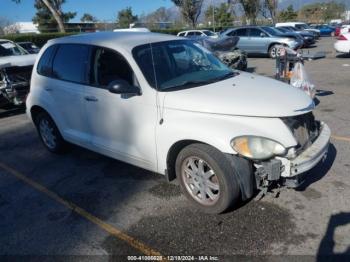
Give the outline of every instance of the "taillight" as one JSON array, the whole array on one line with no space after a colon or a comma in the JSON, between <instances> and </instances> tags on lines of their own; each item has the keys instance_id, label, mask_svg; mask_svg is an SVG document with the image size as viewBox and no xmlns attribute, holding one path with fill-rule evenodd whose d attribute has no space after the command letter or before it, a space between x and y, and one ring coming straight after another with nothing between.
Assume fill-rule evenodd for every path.
<instances>
[{"instance_id":1,"label":"taillight","mask_svg":"<svg viewBox=\"0 0 350 262\"><path fill-rule=\"evenodd\" d=\"M341 35L336 39L341 40L349 40L343 35Z\"/></svg>"}]
</instances>

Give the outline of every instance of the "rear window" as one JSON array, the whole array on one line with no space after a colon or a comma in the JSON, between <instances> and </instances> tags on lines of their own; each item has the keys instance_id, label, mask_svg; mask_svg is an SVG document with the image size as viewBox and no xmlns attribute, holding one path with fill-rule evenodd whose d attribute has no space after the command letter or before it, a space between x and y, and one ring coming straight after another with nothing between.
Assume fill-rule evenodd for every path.
<instances>
[{"instance_id":1,"label":"rear window","mask_svg":"<svg viewBox=\"0 0 350 262\"><path fill-rule=\"evenodd\" d=\"M77 83L86 84L88 83L87 78L87 71L89 63L89 47L85 45L75 44L63 44L58 47L53 63L53 77L64 80Z\"/></svg>"}]
</instances>

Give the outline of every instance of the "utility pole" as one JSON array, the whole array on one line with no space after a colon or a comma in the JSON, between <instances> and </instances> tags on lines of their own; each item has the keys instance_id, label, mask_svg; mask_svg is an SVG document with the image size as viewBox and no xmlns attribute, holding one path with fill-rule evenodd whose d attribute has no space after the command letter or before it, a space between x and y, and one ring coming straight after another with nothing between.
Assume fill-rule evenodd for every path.
<instances>
[{"instance_id":1,"label":"utility pole","mask_svg":"<svg viewBox=\"0 0 350 262\"><path fill-rule=\"evenodd\" d=\"M213 24L213 30L215 33L215 13L214 0L212 0L212 16L213 22L212 20Z\"/></svg>"}]
</instances>

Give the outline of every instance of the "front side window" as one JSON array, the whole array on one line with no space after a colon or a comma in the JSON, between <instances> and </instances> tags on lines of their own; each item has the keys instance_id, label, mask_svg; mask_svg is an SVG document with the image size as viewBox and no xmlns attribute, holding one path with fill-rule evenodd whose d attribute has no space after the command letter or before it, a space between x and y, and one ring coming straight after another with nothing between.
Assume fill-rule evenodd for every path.
<instances>
[{"instance_id":1,"label":"front side window","mask_svg":"<svg viewBox=\"0 0 350 262\"><path fill-rule=\"evenodd\" d=\"M134 48L133 53L134 57L145 77L150 85L160 91L169 91L179 89L194 87L219 81L233 76L235 73L225 65L210 52L198 44L191 41L181 40L176 40L144 45Z\"/></svg>"},{"instance_id":2,"label":"front side window","mask_svg":"<svg viewBox=\"0 0 350 262\"><path fill-rule=\"evenodd\" d=\"M248 32L246 31L249 31L245 28L241 28L243 29L237 29L236 31L236 35L241 37L245 37L248 36Z\"/></svg>"},{"instance_id":3,"label":"front side window","mask_svg":"<svg viewBox=\"0 0 350 262\"><path fill-rule=\"evenodd\" d=\"M53 63L53 69L52 73L55 78L62 80L74 82L76 83L87 84L87 79L86 74L88 66L89 50L89 46L77 44L63 44L58 47Z\"/></svg>"},{"instance_id":4,"label":"front side window","mask_svg":"<svg viewBox=\"0 0 350 262\"><path fill-rule=\"evenodd\" d=\"M130 85L137 85L136 80L134 77L134 74L131 68L123 56L116 52L112 50L104 48L97 47L93 49L92 56L92 65L90 68L90 77L89 81L91 85L100 87L105 89L112 81L126 81Z\"/></svg>"},{"instance_id":5,"label":"front side window","mask_svg":"<svg viewBox=\"0 0 350 262\"><path fill-rule=\"evenodd\" d=\"M251 28L250 31L250 37L261 37L261 35L263 32L259 29L255 28Z\"/></svg>"}]
</instances>

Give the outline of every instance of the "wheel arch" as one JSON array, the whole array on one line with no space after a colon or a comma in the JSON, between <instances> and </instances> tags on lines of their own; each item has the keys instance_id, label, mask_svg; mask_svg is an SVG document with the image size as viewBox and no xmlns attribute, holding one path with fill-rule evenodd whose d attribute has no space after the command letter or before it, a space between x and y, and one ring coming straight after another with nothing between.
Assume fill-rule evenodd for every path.
<instances>
[{"instance_id":1,"label":"wheel arch","mask_svg":"<svg viewBox=\"0 0 350 262\"><path fill-rule=\"evenodd\" d=\"M209 144L196 140L189 139L185 139L176 142L169 148L166 159L166 165L167 169L165 173L168 181L172 181L176 179L175 164L178 155L182 149L191 144L199 143L200 144Z\"/></svg>"},{"instance_id":2,"label":"wheel arch","mask_svg":"<svg viewBox=\"0 0 350 262\"><path fill-rule=\"evenodd\" d=\"M223 156L226 157L230 164L232 169L237 175L238 180L240 189L240 194L243 201L252 197L254 193L254 179L253 168L252 164L249 160L227 153L223 153ZM204 142L196 140L187 139L178 141L171 146L169 150L167 155L166 162L167 169L165 173L168 182L172 181L176 179L175 163L178 155L182 149L189 145L198 143L207 145L213 147L219 151L221 151L216 147ZM247 170L250 172L247 175Z\"/></svg>"},{"instance_id":3,"label":"wheel arch","mask_svg":"<svg viewBox=\"0 0 350 262\"><path fill-rule=\"evenodd\" d=\"M34 123L36 123L36 119L39 114L43 112L47 114L52 118L52 117L47 110L46 111L43 107L36 105L35 105L30 108L30 114L32 119Z\"/></svg>"}]
</instances>

